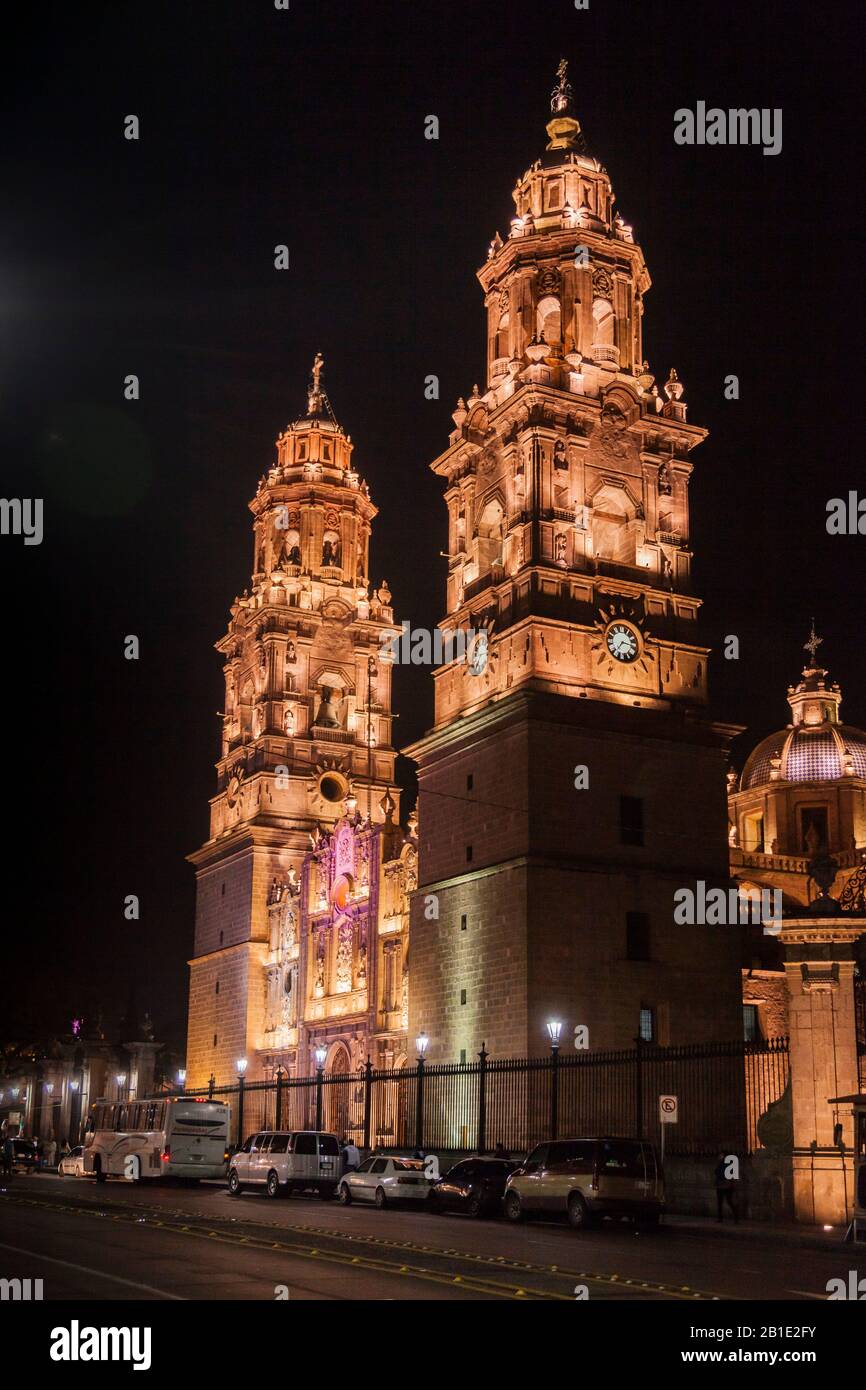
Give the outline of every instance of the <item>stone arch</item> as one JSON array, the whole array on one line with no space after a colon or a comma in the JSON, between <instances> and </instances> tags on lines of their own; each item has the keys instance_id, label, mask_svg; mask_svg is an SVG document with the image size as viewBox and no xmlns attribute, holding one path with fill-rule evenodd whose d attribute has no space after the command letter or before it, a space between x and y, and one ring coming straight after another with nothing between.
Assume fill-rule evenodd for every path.
<instances>
[{"instance_id":1,"label":"stone arch","mask_svg":"<svg viewBox=\"0 0 866 1390\"><path fill-rule=\"evenodd\" d=\"M493 564L501 561L506 518L505 510L501 496L498 491L485 498L476 525L479 574L483 573Z\"/></svg>"},{"instance_id":2,"label":"stone arch","mask_svg":"<svg viewBox=\"0 0 866 1390\"><path fill-rule=\"evenodd\" d=\"M592 301L593 333L593 345L614 346L615 318L612 302L608 299L597 295Z\"/></svg>"},{"instance_id":3,"label":"stone arch","mask_svg":"<svg viewBox=\"0 0 866 1390\"><path fill-rule=\"evenodd\" d=\"M352 1091L351 1060L348 1047L342 1040L337 1040L330 1045L325 1065L325 1074L328 1079L324 1084L323 1122L325 1129L341 1137L349 1134L352 1128Z\"/></svg>"},{"instance_id":4,"label":"stone arch","mask_svg":"<svg viewBox=\"0 0 866 1390\"><path fill-rule=\"evenodd\" d=\"M536 310L536 337L548 344L552 345L561 341L561 306L559 298L553 295L545 295L539 300Z\"/></svg>"},{"instance_id":5,"label":"stone arch","mask_svg":"<svg viewBox=\"0 0 866 1390\"><path fill-rule=\"evenodd\" d=\"M611 483L602 483L593 496L591 529L593 554L596 558L615 563L632 565L636 564L637 534L637 505L625 488Z\"/></svg>"}]
</instances>

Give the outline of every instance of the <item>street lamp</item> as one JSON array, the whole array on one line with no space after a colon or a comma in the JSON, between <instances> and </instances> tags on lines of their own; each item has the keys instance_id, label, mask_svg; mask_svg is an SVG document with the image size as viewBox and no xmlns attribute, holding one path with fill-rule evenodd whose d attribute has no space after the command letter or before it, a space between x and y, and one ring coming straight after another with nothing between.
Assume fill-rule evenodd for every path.
<instances>
[{"instance_id":1,"label":"street lamp","mask_svg":"<svg viewBox=\"0 0 866 1390\"><path fill-rule=\"evenodd\" d=\"M118 1073L116 1076L116 1081L118 1089L118 1099L120 1098L122 1090L126 1082L126 1073Z\"/></svg>"},{"instance_id":2,"label":"street lamp","mask_svg":"<svg viewBox=\"0 0 866 1390\"><path fill-rule=\"evenodd\" d=\"M177 1071L177 1080L181 1091L184 1089L186 1077L186 1070L182 1068Z\"/></svg>"},{"instance_id":3,"label":"street lamp","mask_svg":"<svg viewBox=\"0 0 866 1390\"><path fill-rule=\"evenodd\" d=\"M423 1104L425 1056L429 1045L429 1038L423 1031L416 1037L417 1061L416 1104L416 1149L422 1153L423 1127Z\"/></svg>"},{"instance_id":4,"label":"street lamp","mask_svg":"<svg viewBox=\"0 0 866 1390\"><path fill-rule=\"evenodd\" d=\"M558 1083L559 1061L559 1045L562 1028L562 1020L551 1019L545 1024L551 1046L551 1078L550 1101L550 1138L556 1140L558 1131Z\"/></svg>"},{"instance_id":5,"label":"street lamp","mask_svg":"<svg viewBox=\"0 0 866 1390\"><path fill-rule=\"evenodd\" d=\"M318 1132L322 1128L323 1088L324 1065L327 1055L327 1048L320 1045L315 1048L314 1053L316 1064L316 1120L315 1127Z\"/></svg>"},{"instance_id":6,"label":"street lamp","mask_svg":"<svg viewBox=\"0 0 866 1390\"><path fill-rule=\"evenodd\" d=\"M237 1141L239 1149L243 1144L243 1120L245 1075L248 1063L246 1058L239 1058L236 1062L236 1069L238 1077L238 1124Z\"/></svg>"}]
</instances>

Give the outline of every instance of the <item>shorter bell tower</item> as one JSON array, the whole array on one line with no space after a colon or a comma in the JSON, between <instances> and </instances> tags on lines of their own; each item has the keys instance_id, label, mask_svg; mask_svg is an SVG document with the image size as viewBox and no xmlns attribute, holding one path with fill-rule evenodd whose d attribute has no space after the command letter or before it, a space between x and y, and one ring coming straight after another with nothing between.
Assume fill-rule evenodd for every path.
<instances>
[{"instance_id":1,"label":"shorter bell tower","mask_svg":"<svg viewBox=\"0 0 866 1390\"><path fill-rule=\"evenodd\" d=\"M197 873L195 952L191 967L187 1076L189 1086L233 1080L238 1057L247 1057L250 1077L259 1074L267 1011L268 897L275 878L284 882L290 870L298 876L315 827L336 823L352 794L367 820L381 821L383 804L397 806L391 707L391 664L380 655L384 638L395 626L387 582L370 592L369 544L376 508L353 460L353 444L336 420L323 385L323 358L317 353L310 378L306 412L277 437L275 460L260 480L250 506L253 516L253 584L232 604L228 629L216 646L224 662L225 691L216 794L210 804L210 838L191 858Z\"/></svg>"}]
</instances>

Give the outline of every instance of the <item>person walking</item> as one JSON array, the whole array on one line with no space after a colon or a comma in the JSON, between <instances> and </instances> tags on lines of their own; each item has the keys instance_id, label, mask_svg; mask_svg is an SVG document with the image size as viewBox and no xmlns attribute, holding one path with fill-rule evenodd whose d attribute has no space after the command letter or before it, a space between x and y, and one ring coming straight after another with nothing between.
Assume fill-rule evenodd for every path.
<instances>
[{"instance_id":1,"label":"person walking","mask_svg":"<svg viewBox=\"0 0 866 1390\"><path fill-rule=\"evenodd\" d=\"M14 1155L14 1146L12 1138L7 1134L2 1145L2 1164L3 1176L11 1178L13 1173Z\"/></svg>"},{"instance_id":2,"label":"person walking","mask_svg":"<svg viewBox=\"0 0 866 1390\"><path fill-rule=\"evenodd\" d=\"M717 1220L720 1224L723 1220L724 1203L728 1204L734 1223L738 1222L739 1214L736 1199L736 1180L731 1171L732 1166L737 1164L736 1156L719 1153L718 1160L715 1170L715 1181L717 1201Z\"/></svg>"},{"instance_id":3,"label":"person walking","mask_svg":"<svg viewBox=\"0 0 866 1390\"><path fill-rule=\"evenodd\" d=\"M56 1167L56 1162L57 1144L55 1139L52 1137L46 1141L44 1148L44 1167L52 1169Z\"/></svg>"}]
</instances>

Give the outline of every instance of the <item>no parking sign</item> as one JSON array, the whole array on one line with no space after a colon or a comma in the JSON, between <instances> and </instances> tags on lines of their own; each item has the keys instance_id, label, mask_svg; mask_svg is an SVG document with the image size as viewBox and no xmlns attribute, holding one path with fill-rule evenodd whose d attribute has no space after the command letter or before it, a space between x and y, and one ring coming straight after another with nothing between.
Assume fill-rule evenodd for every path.
<instances>
[{"instance_id":1,"label":"no parking sign","mask_svg":"<svg viewBox=\"0 0 866 1390\"><path fill-rule=\"evenodd\" d=\"M664 1095L659 1097L659 1116L661 1124L669 1124L678 1123L678 1097L674 1095Z\"/></svg>"}]
</instances>

